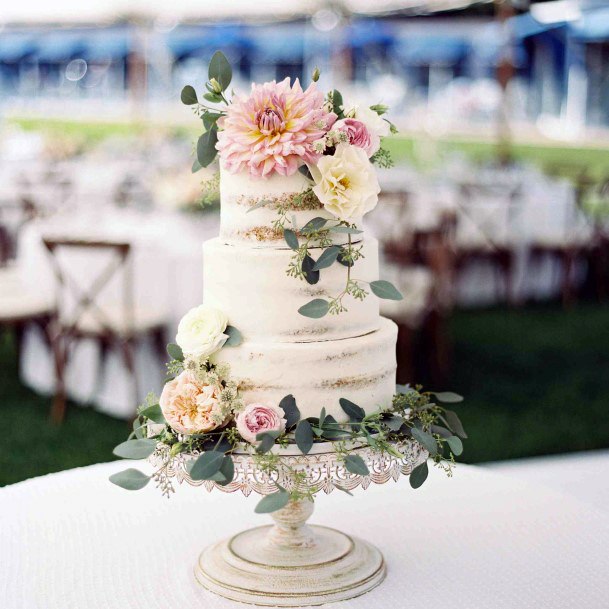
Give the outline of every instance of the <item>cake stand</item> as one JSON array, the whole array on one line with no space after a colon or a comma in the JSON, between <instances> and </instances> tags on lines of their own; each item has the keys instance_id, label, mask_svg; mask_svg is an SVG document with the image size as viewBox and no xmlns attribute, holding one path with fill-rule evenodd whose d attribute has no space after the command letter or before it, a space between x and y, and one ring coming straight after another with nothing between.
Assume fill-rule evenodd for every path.
<instances>
[{"instance_id":1,"label":"cake stand","mask_svg":"<svg viewBox=\"0 0 609 609\"><path fill-rule=\"evenodd\" d=\"M331 528L306 524L315 506L310 498L290 502L283 508L271 514L274 524L247 530L207 547L200 555L194 570L197 581L208 590L230 599L256 605L286 607L318 605L356 597L374 588L382 582L387 571L382 552L368 542ZM367 445L348 445L349 454L361 455L368 467L369 475L350 474L331 442L315 443L308 455L303 455L294 444L287 447L274 446L272 452L277 455L276 470L268 474L257 467L251 449L233 452L235 476L232 482L222 485L217 482L193 480L189 474L189 466L196 454L180 455L169 459L169 447L160 445L150 459L157 468L154 479L165 495L172 493L176 482L229 492L241 491L246 497L253 492L264 495L277 492L277 484L289 491L296 490L329 493L336 489L349 491L361 486L364 490L372 483L379 484L398 479L401 474L408 474L429 455L417 442L407 441L394 445L403 458L375 451ZM292 474L301 472L296 483Z\"/></svg>"}]
</instances>

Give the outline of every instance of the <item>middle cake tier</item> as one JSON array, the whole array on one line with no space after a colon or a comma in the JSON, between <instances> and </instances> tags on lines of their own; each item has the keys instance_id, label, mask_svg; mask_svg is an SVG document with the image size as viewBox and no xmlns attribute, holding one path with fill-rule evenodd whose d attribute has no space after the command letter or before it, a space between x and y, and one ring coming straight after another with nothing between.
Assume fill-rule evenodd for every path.
<instances>
[{"instance_id":1,"label":"middle cake tier","mask_svg":"<svg viewBox=\"0 0 609 609\"><path fill-rule=\"evenodd\" d=\"M203 247L204 285L204 303L224 311L228 317L230 325L236 327L247 341L280 342L302 342L335 340L363 335L378 329L380 324L378 298L371 293L361 301L345 295L343 302L348 310L338 315L327 315L319 319L311 319L298 313L298 309L313 299L336 296L344 290L347 278L347 268L337 262L322 271L318 283L311 286L304 280L287 275L286 271L294 253L291 249L254 248L250 246L227 244L217 237L205 242ZM366 283L378 279L378 243L374 238L363 241L362 258L358 259L352 269L352 276ZM323 250L314 248L310 253L316 260Z\"/></svg>"}]
</instances>

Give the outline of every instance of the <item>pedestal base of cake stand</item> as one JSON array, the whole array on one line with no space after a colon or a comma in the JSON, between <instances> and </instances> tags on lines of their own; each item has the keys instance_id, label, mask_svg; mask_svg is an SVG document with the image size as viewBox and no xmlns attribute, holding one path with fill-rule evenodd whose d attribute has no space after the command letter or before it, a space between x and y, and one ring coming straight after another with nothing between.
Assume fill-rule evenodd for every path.
<instances>
[{"instance_id":1,"label":"pedestal base of cake stand","mask_svg":"<svg viewBox=\"0 0 609 609\"><path fill-rule=\"evenodd\" d=\"M233 600L262 606L293 607L318 605L352 598L361 595L379 585L385 577L386 569L382 553L373 545L330 528L305 524L314 509L312 501L292 501L284 508L272 514L276 524L247 530L211 546L203 551L195 568L195 576L199 583L212 592Z\"/></svg>"}]
</instances>

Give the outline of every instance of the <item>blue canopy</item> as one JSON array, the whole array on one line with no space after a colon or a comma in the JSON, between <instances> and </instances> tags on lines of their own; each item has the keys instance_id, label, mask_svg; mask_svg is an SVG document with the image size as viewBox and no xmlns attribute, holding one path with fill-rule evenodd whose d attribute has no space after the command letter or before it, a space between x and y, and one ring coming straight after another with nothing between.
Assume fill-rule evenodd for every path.
<instances>
[{"instance_id":1,"label":"blue canopy","mask_svg":"<svg viewBox=\"0 0 609 609\"><path fill-rule=\"evenodd\" d=\"M376 20L360 20L352 23L346 28L344 37L349 46L357 48L373 44L384 45L389 45L393 42L395 35L392 27L388 23Z\"/></svg>"},{"instance_id":2,"label":"blue canopy","mask_svg":"<svg viewBox=\"0 0 609 609\"><path fill-rule=\"evenodd\" d=\"M183 26L170 33L167 38L167 45L171 52L176 58L180 59L192 56L211 55L215 50L233 47L247 47L248 43L243 35L242 26L227 24L219 24L214 26Z\"/></svg>"},{"instance_id":3,"label":"blue canopy","mask_svg":"<svg viewBox=\"0 0 609 609\"><path fill-rule=\"evenodd\" d=\"M121 60L125 58L129 55L132 44L131 36L129 32L125 30L111 30L98 32L86 39L83 54L83 58L90 61L113 60Z\"/></svg>"},{"instance_id":4,"label":"blue canopy","mask_svg":"<svg viewBox=\"0 0 609 609\"><path fill-rule=\"evenodd\" d=\"M470 49L469 43L464 39L459 37L439 36L427 36L423 37L413 37L403 38L396 42L394 49L396 56L403 62L407 64L422 65L432 65L436 64L455 65L466 57Z\"/></svg>"},{"instance_id":5,"label":"blue canopy","mask_svg":"<svg viewBox=\"0 0 609 609\"><path fill-rule=\"evenodd\" d=\"M570 33L575 39L587 42L600 42L609 40L609 7L600 8L584 11L580 20L569 23L569 29Z\"/></svg>"},{"instance_id":6,"label":"blue canopy","mask_svg":"<svg viewBox=\"0 0 609 609\"><path fill-rule=\"evenodd\" d=\"M85 49L85 42L83 38L70 32L56 32L49 34L44 34L38 38L36 56L39 62L50 63L56 63L69 60L82 55Z\"/></svg>"},{"instance_id":7,"label":"blue canopy","mask_svg":"<svg viewBox=\"0 0 609 609\"><path fill-rule=\"evenodd\" d=\"M36 42L33 36L29 34L20 33L0 34L0 61L8 63L11 62L18 62L35 51L37 47Z\"/></svg>"}]
</instances>

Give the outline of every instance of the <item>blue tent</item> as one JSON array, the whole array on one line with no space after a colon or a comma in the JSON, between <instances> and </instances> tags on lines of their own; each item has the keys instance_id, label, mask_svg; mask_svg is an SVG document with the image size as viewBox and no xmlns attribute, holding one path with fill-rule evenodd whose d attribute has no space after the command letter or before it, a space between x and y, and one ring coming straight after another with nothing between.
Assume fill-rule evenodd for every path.
<instances>
[{"instance_id":1,"label":"blue tent","mask_svg":"<svg viewBox=\"0 0 609 609\"><path fill-rule=\"evenodd\" d=\"M421 36L402 38L394 44L394 53L403 63L411 65L455 65L464 60L470 49L468 41L460 37L440 36Z\"/></svg>"},{"instance_id":2,"label":"blue tent","mask_svg":"<svg viewBox=\"0 0 609 609\"><path fill-rule=\"evenodd\" d=\"M218 49L237 48L247 47L247 41L243 34L243 29L240 25L226 24L220 24L213 26L182 26L167 35L167 45L171 53L178 59L200 56L209 56Z\"/></svg>"},{"instance_id":3,"label":"blue tent","mask_svg":"<svg viewBox=\"0 0 609 609\"><path fill-rule=\"evenodd\" d=\"M83 54L83 58L89 61L109 61L124 60L130 53L132 46L132 41L131 34L126 30L102 30L86 38Z\"/></svg>"},{"instance_id":4,"label":"blue tent","mask_svg":"<svg viewBox=\"0 0 609 609\"><path fill-rule=\"evenodd\" d=\"M0 35L0 62L10 63L15 62L19 62L36 51L37 45L35 39L32 35L23 33L6 33Z\"/></svg>"},{"instance_id":5,"label":"blue tent","mask_svg":"<svg viewBox=\"0 0 609 609\"><path fill-rule=\"evenodd\" d=\"M541 34L562 28L566 26L566 22L558 21L557 22L543 23L538 21L529 13L524 13L524 14L513 17L508 21L510 27L514 38L519 39L523 39L540 35Z\"/></svg>"},{"instance_id":6,"label":"blue tent","mask_svg":"<svg viewBox=\"0 0 609 609\"><path fill-rule=\"evenodd\" d=\"M36 59L42 63L58 63L69 60L82 55L85 49L85 41L82 37L71 32L55 32L40 36L37 42Z\"/></svg>"},{"instance_id":7,"label":"blue tent","mask_svg":"<svg viewBox=\"0 0 609 609\"><path fill-rule=\"evenodd\" d=\"M604 7L583 12L582 18L569 24L569 33L576 40L589 43L598 42L609 41L609 7Z\"/></svg>"}]
</instances>

